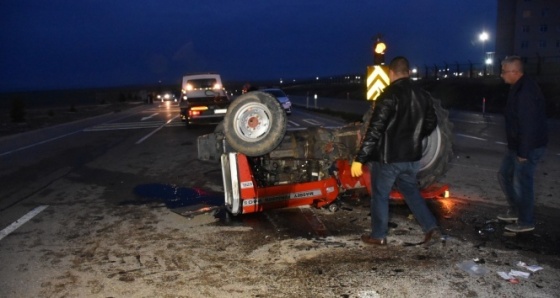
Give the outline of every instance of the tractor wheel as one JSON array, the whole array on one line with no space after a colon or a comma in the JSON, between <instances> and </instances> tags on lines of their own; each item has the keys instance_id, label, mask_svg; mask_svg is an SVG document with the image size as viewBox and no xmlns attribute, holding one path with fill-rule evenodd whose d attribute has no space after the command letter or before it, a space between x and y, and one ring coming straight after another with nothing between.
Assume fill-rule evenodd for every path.
<instances>
[{"instance_id":1,"label":"tractor wheel","mask_svg":"<svg viewBox=\"0 0 560 298\"><path fill-rule=\"evenodd\" d=\"M434 183L445 174L448 168L448 165L453 156L452 145L452 124L449 120L448 115L448 111L443 108L439 99L433 98L434 106L438 120L438 126L429 137L425 138L423 142L423 150L422 157L420 161L420 170L417 176L420 188L426 188Z\"/></svg>"},{"instance_id":2,"label":"tractor wheel","mask_svg":"<svg viewBox=\"0 0 560 298\"><path fill-rule=\"evenodd\" d=\"M224 124L224 133L227 143L235 150L248 156L258 156L266 154L274 150L282 141L286 130L287 122L286 115L282 107L274 97L266 93L257 91L253 91L244 94L235 99L229 106L223 122Z\"/></svg>"}]
</instances>

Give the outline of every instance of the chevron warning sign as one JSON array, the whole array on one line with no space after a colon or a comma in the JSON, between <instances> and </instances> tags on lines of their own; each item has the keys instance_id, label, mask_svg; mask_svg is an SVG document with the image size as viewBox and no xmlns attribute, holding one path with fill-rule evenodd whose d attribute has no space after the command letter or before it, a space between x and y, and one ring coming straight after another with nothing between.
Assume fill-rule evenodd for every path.
<instances>
[{"instance_id":1,"label":"chevron warning sign","mask_svg":"<svg viewBox=\"0 0 560 298\"><path fill-rule=\"evenodd\" d=\"M376 66L367 66L367 100L375 100L380 94L385 87L389 85L390 81L388 74L388 67L386 66L374 65Z\"/></svg>"}]
</instances>

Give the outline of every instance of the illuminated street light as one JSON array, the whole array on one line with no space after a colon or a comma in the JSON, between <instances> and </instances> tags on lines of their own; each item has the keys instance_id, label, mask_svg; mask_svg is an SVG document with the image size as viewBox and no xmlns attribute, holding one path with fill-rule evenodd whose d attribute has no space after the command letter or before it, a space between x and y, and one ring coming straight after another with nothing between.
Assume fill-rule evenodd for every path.
<instances>
[{"instance_id":1,"label":"illuminated street light","mask_svg":"<svg viewBox=\"0 0 560 298\"><path fill-rule=\"evenodd\" d=\"M490 38L489 37L489 36L487 32L482 32L479 36L480 41L484 42L483 43Z\"/></svg>"}]
</instances>

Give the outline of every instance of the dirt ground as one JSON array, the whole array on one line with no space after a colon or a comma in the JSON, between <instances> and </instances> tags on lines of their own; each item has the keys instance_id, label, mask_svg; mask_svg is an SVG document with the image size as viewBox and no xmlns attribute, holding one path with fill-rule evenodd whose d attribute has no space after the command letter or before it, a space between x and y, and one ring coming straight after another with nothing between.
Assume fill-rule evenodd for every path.
<instances>
[{"instance_id":1,"label":"dirt ground","mask_svg":"<svg viewBox=\"0 0 560 298\"><path fill-rule=\"evenodd\" d=\"M182 297L559 297L560 264L557 235L503 236L503 225L492 220L496 207L470 203L457 198L430 202L430 206L438 216L445 236L428 246L407 244L419 242L424 236L405 205L396 202L391 205L390 229L387 247L373 247L362 244L359 236L369 231L368 201L360 197L346 197L340 211L333 213L325 209L305 208L284 209L251 215L232 217L220 212L184 217L161 202L123 199L127 184L110 187L74 183L78 176L93 173L74 173L50 186L28 204L49 203L49 207L37 217L1 242L2 262L0 288L0 297ZM529 271L516 265L518 261L544 268L515 283L501 279L496 272L514 270ZM480 275L469 273L458 266L464 262L479 266ZM541 220L551 228L559 221L539 213Z\"/></svg>"}]
</instances>

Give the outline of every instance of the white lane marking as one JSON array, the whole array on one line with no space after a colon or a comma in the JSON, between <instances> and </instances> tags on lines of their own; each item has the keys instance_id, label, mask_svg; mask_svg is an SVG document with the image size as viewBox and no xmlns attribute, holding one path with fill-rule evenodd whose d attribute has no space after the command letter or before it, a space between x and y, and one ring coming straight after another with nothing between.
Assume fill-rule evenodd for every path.
<instances>
[{"instance_id":1,"label":"white lane marking","mask_svg":"<svg viewBox=\"0 0 560 298\"><path fill-rule=\"evenodd\" d=\"M483 141L487 141L487 139L482 138L469 135L461 134L455 134L458 136L474 139Z\"/></svg>"},{"instance_id":2,"label":"white lane marking","mask_svg":"<svg viewBox=\"0 0 560 298\"><path fill-rule=\"evenodd\" d=\"M9 151L1 153L0 152L0 157L3 156L13 153L21 151L40 145L53 141L69 136L74 134L79 133L84 131L84 129L81 129L76 131L65 134L60 136L45 140L29 145L22 147ZM125 118L129 117L131 116L127 113L128 114L123 115L112 121L118 121ZM98 117L102 117L106 115L99 115L101 116L96 116ZM85 119L81 121L85 121L90 119ZM61 124L64 125L66 124Z\"/></svg>"},{"instance_id":3,"label":"white lane marking","mask_svg":"<svg viewBox=\"0 0 560 298\"><path fill-rule=\"evenodd\" d=\"M303 121L312 125L321 125L322 123L317 121L313 119L304 119Z\"/></svg>"},{"instance_id":4,"label":"white lane marking","mask_svg":"<svg viewBox=\"0 0 560 298\"><path fill-rule=\"evenodd\" d=\"M507 145L507 143L500 141L495 141L496 144L505 145Z\"/></svg>"},{"instance_id":5,"label":"white lane marking","mask_svg":"<svg viewBox=\"0 0 560 298\"><path fill-rule=\"evenodd\" d=\"M66 134L53 138L49 139L39 142L26 146L22 147L9 151L1 153L0 156L8 155L9 154L27 149L43 144L59 139L78 133L82 131L83 130L79 130L77 131L76 131Z\"/></svg>"},{"instance_id":6,"label":"white lane marking","mask_svg":"<svg viewBox=\"0 0 560 298\"><path fill-rule=\"evenodd\" d=\"M84 129L85 132L98 131L118 130L129 129L133 129L150 128L157 127L165 123L164 121L150 121L148 122L141 122L119 123L108 123L99 125Z\"/></svg>"},{"instance_id":7,"label":"white lane marking","mask_svg":"<svg viewBox=\"0 0 560 298\"><path fill-rule=\"evenodd\" d=\"M168 124L180 116L181 115L178 115L173 118L169 120L164 124L160 126L142 138L135 143L135 144L139 144L141 143L154 134L158 131L160 130Z\"/></svg>"},{"instance_id":8,"label":"white lane marking","mask_svg":"<svg viewBox=\"0 0 560 298\"><path fill-rule=\"evenodd\" d=\"M300 127L298 126L301 126L297 123L293 121L289 120L288 119L288 123L292 125Z\"/></svg>"},{"instance_id":9,"label":"white lane marking","mask_svg":"<svg viewBox=\"0 0 560 298\"><path fill-rule=\"evenodd\" d=\"M21 226L48 207L48 205L42 205L35 208L11 224L7 227L0 231L0 240L2 239L14 231Z\"/></svg>"},{"instance_id":10,"label":"white lane marking","mask_svg":"<svg viewBox=\"0 0 560 298\"><path fill-rule=\"evenodd\" d=\"M158 115L160 113L155 113L149 116L143 117L142 116L141 121L142 121L146 120Z\"/></svg>"}]
</instances>

